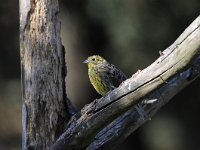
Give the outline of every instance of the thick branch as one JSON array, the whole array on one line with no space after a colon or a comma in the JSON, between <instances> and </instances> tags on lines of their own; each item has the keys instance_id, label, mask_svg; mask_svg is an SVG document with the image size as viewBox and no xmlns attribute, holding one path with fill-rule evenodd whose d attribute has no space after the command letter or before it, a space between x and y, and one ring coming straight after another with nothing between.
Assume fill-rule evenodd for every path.
<instances>
[{"instance_id":1,"label":"thick branch","mask_svg":"<svg viewBox=\"0 0 200 150\"><path fill-rule=\"evenodd\" d=\"M148 98L151 93L151 97L156 98L156 102L150 105L142 105L147 114L151 116L172 97L195 78L199 75L200 69L199 65L200 45L200 17L198 17L170 47L163 51L160 57L151 65L147 68L137 73L131 78L122 83L120 87L117 88L104 97L94 101L82 109L80 113L75 116L71 121L66 131L57 141L53 146L52 149L70 148L71 149L82 149L87 147L91 143L92 143L87 149L97 148L96 144L102 144L107 143L101 139L101 135L106 134L103 138L107 138L109 134L105 131L109 129L115 128L120 120L121 119L121 124L127 125L123 119L126 115L135 119L129 124L132 124L132 131L138 127L148 119L143 111L139 109L139 115L136 115L135 110L133 106L143 99ZM111 124L110 123L118 117L127 111L129 110L126 114ZM130 134L132 132L125 132L126 134ZM108 129L104 128L109 124ZM115 131L109 130L112 134ZM96 135L96 139L92 142L92 141ZM136 119L140 119L139 123ZM165 95L165 98L161 97Z\"/></svg>"},{"instance_id":2,"label":"thick branch","mask_svg":"<svg viewBox=\"0 0 200 150\"><path fill-rule=\"evenodd\" d=\"M140 104L146 113L148 115L144 116L138 111L137 106L133 106L131 109L121 116L119 117L101 131L96 135L94 139L95 139L87 148L87 150L101 149L108 150L117 148L118 145L122 142L134 131L140 126L147 121L150 120L153 115L175 95L199 76L200 72L200 56L199 56L191 67L190 66L187 70L177 74L177 75L168 81L166 85L165 85L154 92L149 96L141 101ZM144 104L147 102L152 100L157 100L157 101L151 104Z\"/></svg>"}]
</instances>

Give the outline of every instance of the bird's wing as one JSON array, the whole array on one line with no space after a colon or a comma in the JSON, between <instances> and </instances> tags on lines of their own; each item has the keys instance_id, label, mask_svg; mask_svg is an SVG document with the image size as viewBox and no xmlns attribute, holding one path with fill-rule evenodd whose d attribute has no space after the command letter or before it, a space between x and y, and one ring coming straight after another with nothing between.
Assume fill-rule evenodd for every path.
<instances>
[{"instance_id":1,"label":"bird's wing","mask_svg":"<svg viewBox=\"0 0 200 150\"><path fill-rule=\"evenodd\" d=\"M126 75L119 69L115 66L111 64L110 64L108 68L107 75L108 73L109 80L113 85L114 87L118 87L123 81L127 79Z\"/></svg>"}]
</instances>

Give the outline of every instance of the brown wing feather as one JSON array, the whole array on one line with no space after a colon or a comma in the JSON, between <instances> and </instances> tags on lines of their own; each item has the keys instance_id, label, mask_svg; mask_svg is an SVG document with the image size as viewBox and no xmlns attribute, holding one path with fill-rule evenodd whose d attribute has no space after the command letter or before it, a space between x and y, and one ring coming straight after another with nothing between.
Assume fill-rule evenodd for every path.
<instances>
[{"instance_id":1,"label":"brown wing feather","mask_svg":"<svg viewBox=\"0 0 200 150\"><path fill-rule=\"evenodd\" d=\"M118 87L123 81L127 79L126 75L119 69L115 66L111 64L110 64L108 68L109 68L107 73L109 78L110 83L112 83L114 87Z\"/></svg>"}]
</instances>

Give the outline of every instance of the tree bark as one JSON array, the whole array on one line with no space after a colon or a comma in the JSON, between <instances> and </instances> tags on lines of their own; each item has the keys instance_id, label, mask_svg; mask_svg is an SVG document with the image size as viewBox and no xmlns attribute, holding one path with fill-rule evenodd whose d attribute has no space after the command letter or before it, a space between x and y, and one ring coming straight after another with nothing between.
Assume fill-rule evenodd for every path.
<instances>
[{"instance_id":1,"label":"tree bark","mask_svg":"<svg viewBox=\"0 0 200 150\"><path fill-rule=\"evenodd\" d=\"M171 46L161 53L161 55L155 62L145 69L137 73L127 80L123 82L120 86L109 93L104 97L98 99L87 105L77 114L73 117L68 125L67 129L51 148L52 149L108 149L113 148L112 145L115 145L122 141L136 129L149 119L164 105L175 95L182 89L196 79L200 73L200 15L183 33ZM137 106L133 107L140 102L141 109ZM150 104L148 104L151 100L155 101Z\"/></svg>"},{"instance_id":2,"label":"tree bark","mask_svg":"<svg viewBox=\"0 0 200 150\"><path fill-rule=\"evenodd\" d=\"M22 145L23 149L48 149L63 131L65 126L73 112L70 107L70 103L65 94L65 78L66 74L65 61L65 55L60 36L60 21L58 17L59 8L57 0L20 0L20 50L21 64L22 86L22 94L23 102L22 111L23 115L22 118L23 130Z\"/></svg>"}]
</instances>

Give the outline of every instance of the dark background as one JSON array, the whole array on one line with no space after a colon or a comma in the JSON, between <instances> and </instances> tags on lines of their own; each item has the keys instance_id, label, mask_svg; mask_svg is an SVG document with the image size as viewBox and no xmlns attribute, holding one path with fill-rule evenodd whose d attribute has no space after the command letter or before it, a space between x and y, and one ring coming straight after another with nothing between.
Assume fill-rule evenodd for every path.
<instances>
[{"instance_id":1,"label":"dark background","mask_svg":"<svg viewBox=\"0 0 200 150\"><path fill-rule=\"evenodd\" d=\"M67 82L67 94L77 109L80 109L86 104L95 99L100 97L91 86L87 74L87 68L82 62L89 56L95 54L101 55L110 62L116 65L124 71L129 77L139 69L143 69L149 65L159 57L159 50L163 50L173 43L176 39L193 20L199 15L200 9L200 4L199 0L170 0L166 1L152 0L142 0L138 1L134 0L67 0L60 1L61 11L60 15L62 23L62 41L66 49L68 73ZM200 78L192 84L186 88L176 96L147 123L131 135L125 143L121 144L119 149L156 150L200 150L200 133L199 129L200 123ZM0 31L1 35L0 50L0 149L21 149L21 103L20 80L19 27L18 1L14 0L2 0L0 7Z\"/></svg>"}]
</instances>

